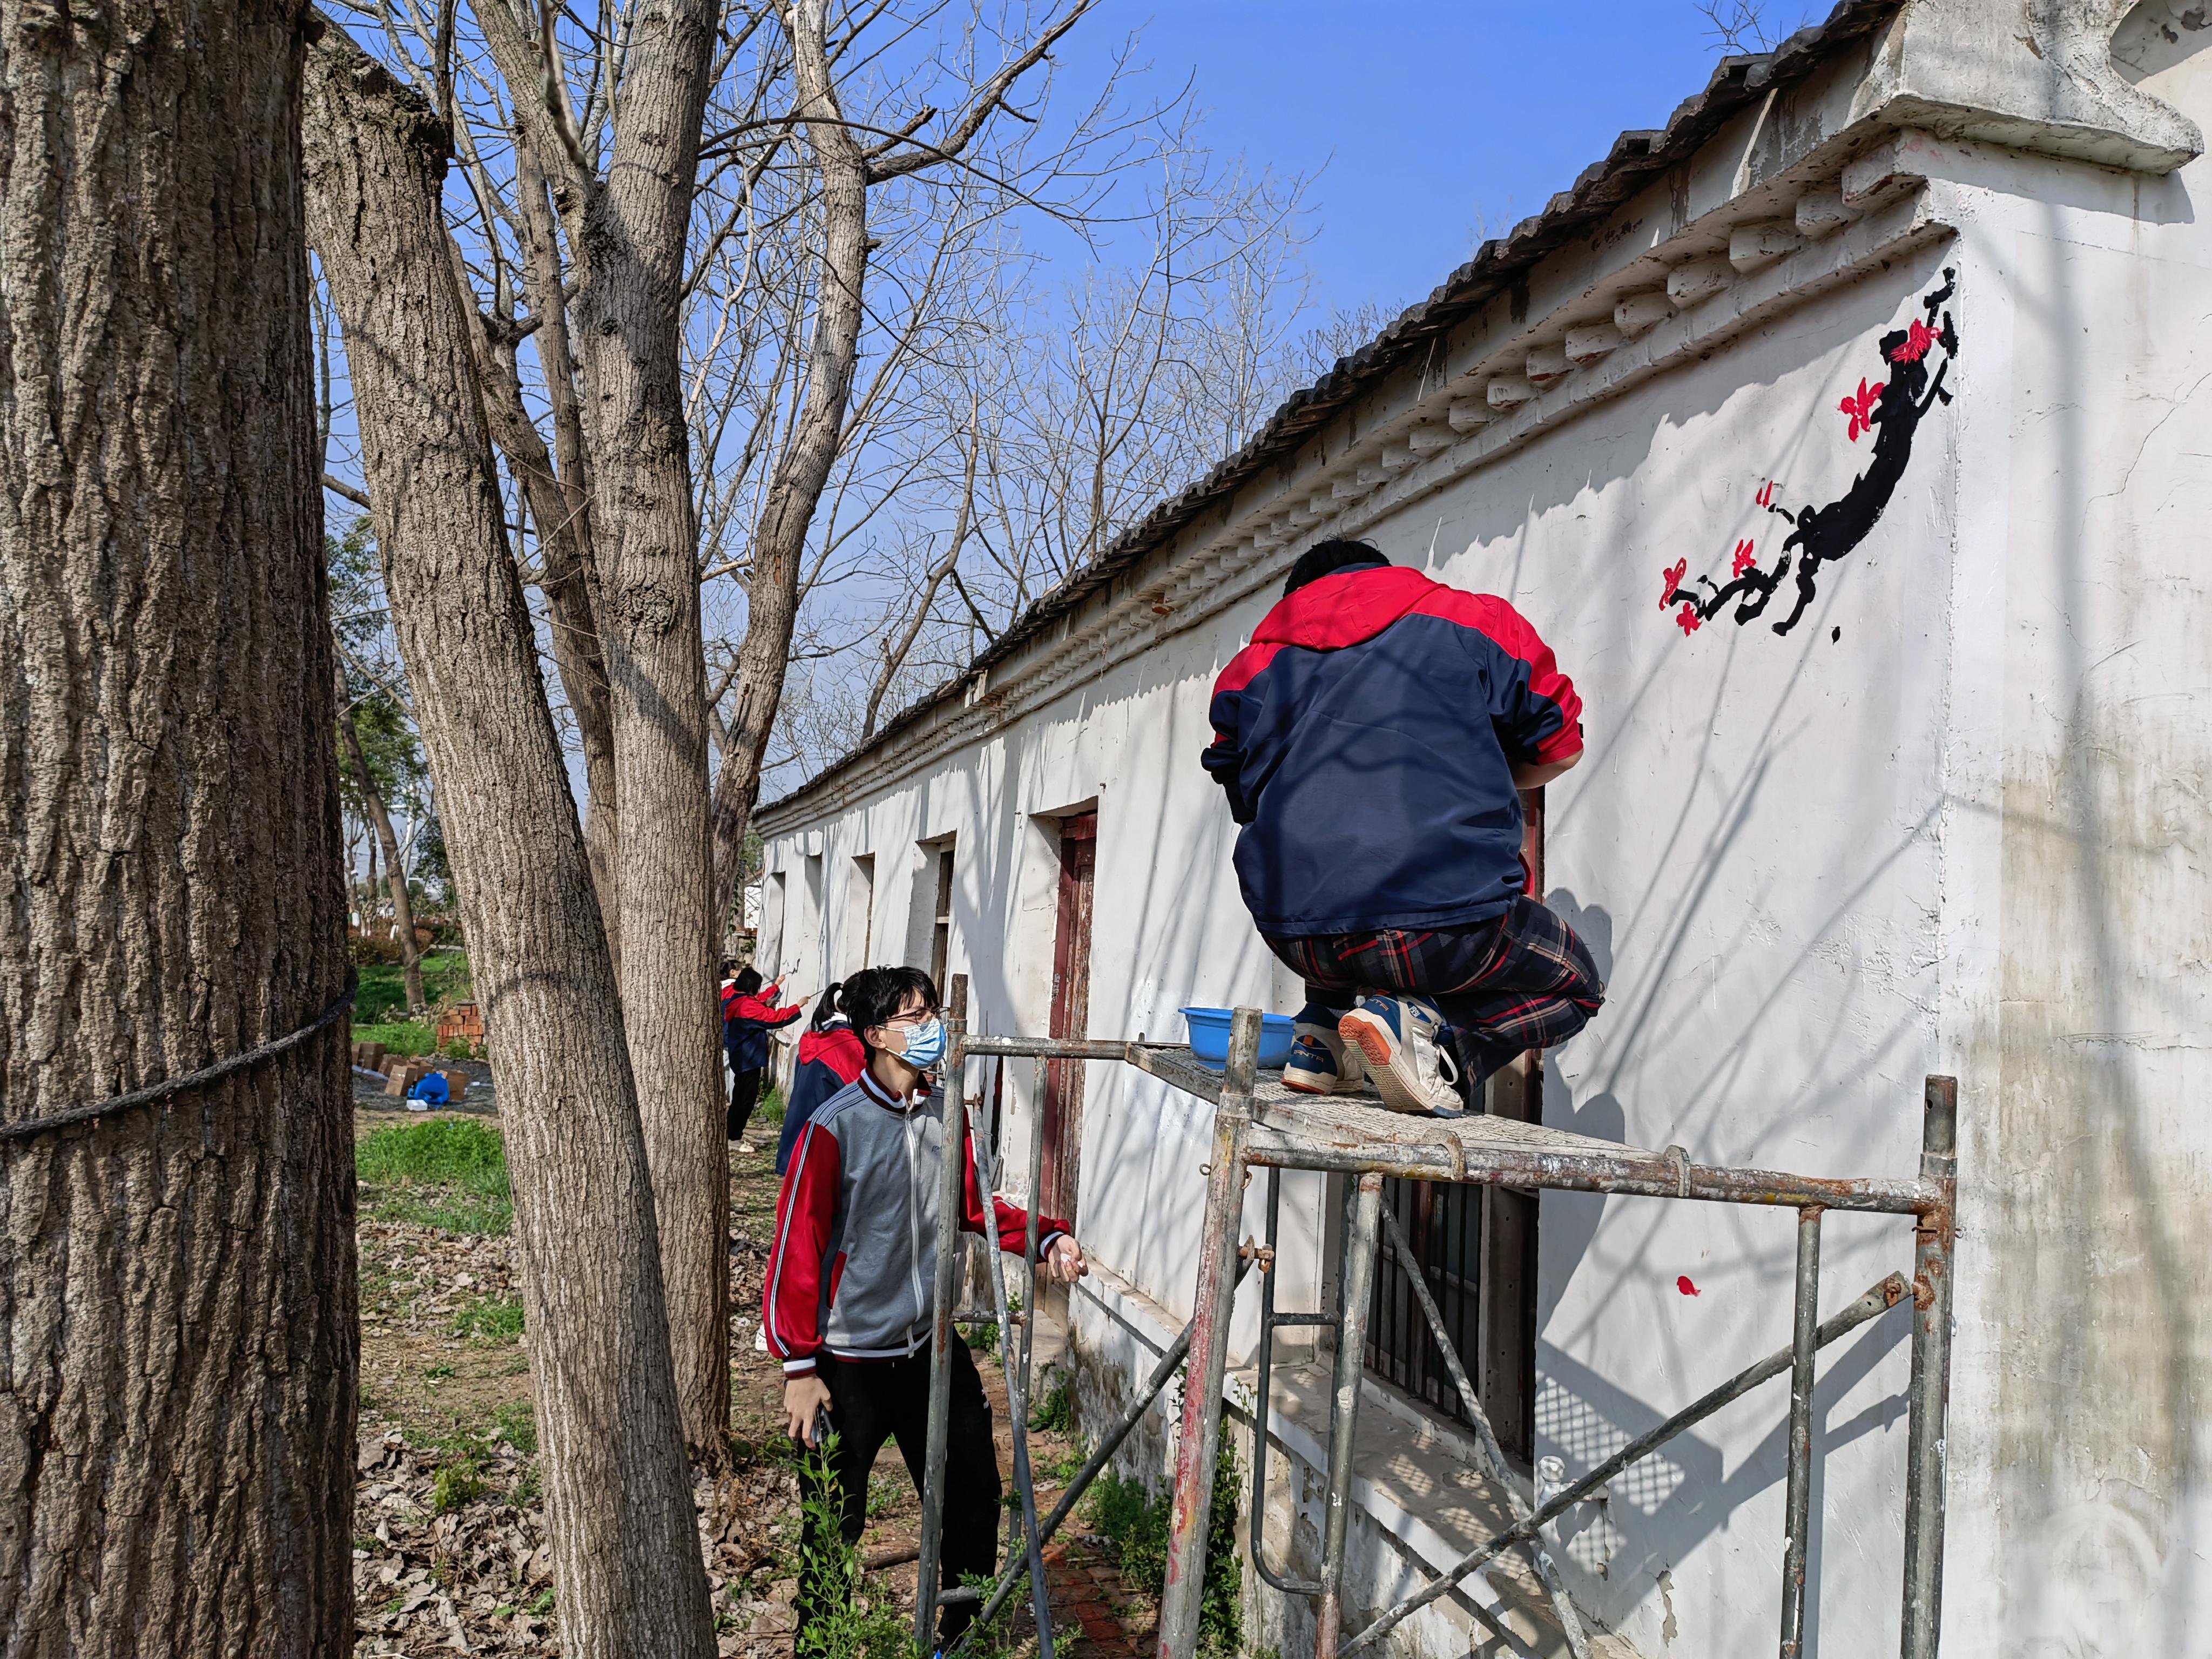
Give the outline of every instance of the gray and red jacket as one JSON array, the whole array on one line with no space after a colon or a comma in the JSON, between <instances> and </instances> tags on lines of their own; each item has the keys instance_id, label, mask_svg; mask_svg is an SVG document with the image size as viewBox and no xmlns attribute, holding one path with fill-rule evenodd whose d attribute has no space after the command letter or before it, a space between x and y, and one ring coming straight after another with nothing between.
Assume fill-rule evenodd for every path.
<instances>
[{"instance_id":1,"label":"gray and red jacket","mask_svg":"<svg viewBox=\"0 0 2212 1659\"><path fill-rule=\"evenodd\" d=\"M841 1359L864 1361L903 1359L927 1346L931 1337L944 1098L940 1087L915 1100L902 1102L865 1071L817 1110L797 1145L781 1187L763 1294L766 1341L788 1376L811 1371L822 1351ZM991 1200L1000 1249L1014 1254L1024 1250L1029 1217L1024 1209L994 1197ZM985 1233L983 1199L963 1132L962 1231ZM1039 1218L1039 1255L1073 1228L1066 1220Z\"/></svg>"}]
</instances>

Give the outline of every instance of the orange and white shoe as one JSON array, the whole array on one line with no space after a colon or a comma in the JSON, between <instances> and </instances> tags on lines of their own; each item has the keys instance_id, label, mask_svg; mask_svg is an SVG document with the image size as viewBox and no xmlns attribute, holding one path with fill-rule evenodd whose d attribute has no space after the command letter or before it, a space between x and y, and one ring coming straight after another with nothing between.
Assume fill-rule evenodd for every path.
<instances>
[{"instance_id":1,"label":"orange and white shoe","mask_svg":"<svg viewBox=\"0 0 2212 1659\"><path fill-rule=\"evenodd\" d=\"M1449 1030L1439 1010L1426 997L1367 995L1339 1021L1339 1033L1347 1046L1361 1054L1385 1106L1399 1113L1459 1116L1465 1108L1457 1091L1458 1069L1449 1046Z\"/></svg>"}]
</instances>

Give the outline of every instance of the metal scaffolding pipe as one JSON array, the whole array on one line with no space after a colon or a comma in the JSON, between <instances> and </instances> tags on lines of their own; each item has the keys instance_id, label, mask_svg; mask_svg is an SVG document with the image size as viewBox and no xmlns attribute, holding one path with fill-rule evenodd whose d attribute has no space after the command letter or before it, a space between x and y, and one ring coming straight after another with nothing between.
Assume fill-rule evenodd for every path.
<instances>
[{"instance_id":1,"label":"metal scaffolding pipe","mask_svg":"<svg viewBox=\"0 0 2212 1659\"><path fill-rule=\"evenodd\" d=\"M963 1120L967 976L954 975L945 1007L949 1054L939 1090L942 1109L931 1359L915 1629L916 1642L934 1651L941 1559L942 1510L947 1450L952 1315L956 1304L961 1167L959 1126Z\"/></svg>"},{"instance_id":2,"label":"metal scaffolding pipe","mask_svg":"<svg viewBox=\"0 0 2212 1659\"><path fill-rule=\"evenodd\" d=\"M1346 1239L1341 1316L1334 1379L1324 1537L1315 1659L1335 1659L1342 1619L1342 1589L1350 1518L1356 1427L1369 1311L1372 1301L1378 1242L1382 1176L1368 1173L1357 1184ZM1264 1436L1266 1401L1260 1402L1257 1431Z\"/></svg>"},{"instance_id":3,"label":"metal scaffolding pipe","mask_svg":"<svg viewBox=\"0 0 2212 1659\"><path fill-rule=\"evenodd\" d=\"M1270 1407L1273 1331L1283 1326L1337 1326L1338 1320L1325 1314L1278 1316L1274 1310L1275 1280L1272 1271L1279 1236L1280 1170L1268 1170L1268 1188L1261 1315L1256 1371L1251 1492L1248 1521L1251 1559L1261 1579L1283 1593L1310 1596L1322 1593L1320 1582L1290 1578L1275 1571L1267 1563L1264 1544L1265 1493L1269 1457L1267 1422Z\"/></svg>"},{"instance_id":4,"label":"metal scaffolding pipe","mask_svg":"<svg viewBox=\"0 0 2212 1659\"><path fill-rule=\"evenodd\" d=\"M1532 1513L1532 1506L1522 1496L1480 1399L1447 1329L1443 1317L1395 1213L1386 1206L1382 1214L1390 1244L1402 1264L1410 1289L1424 1315L1454 1386L1474 1426L1488 1475L1504 1494L1510 1512L1517 1522ZM1589 1659L1589 1641L1546 1540L1540 1536L1529 1541L1534 1563L1559 1620L1572 1659Z\"/></svg>"},{"instance_id":5,"label":"metal scaffolding pipe","mask_svg":"<svg viewBox=\"0 0 2212 1659\"><path fill-rule=\"evenodd\" d=\"M1349 1654L1379 1638L1406 1618L1449 1593L1458 1580L1512 1546L1539 1536L1540 1528L1662 1444L1792 1366L1794 1349L1786 1347L1737 1374L1656 1427L1628 1443L1578 1480L1563 1487L1526 1518L1497 1534L1462 1557L1422 1590L1401 1601L1341 1645L1340 1654ZM1815 1347L1828 1345L1905 1299L1908 1288L1901 1274L1892 1273L1832 1319L1817 1328Z\"/></svg>"},{"instance_id":6,"label":"metal scaffolding pipe","mask_svg":"<svg viewBox=\"0 0 2212 1659\"><path fill-rule=\"evenodd\" d=\"M1249 1120L1262 1018L1257 1009L1237 1008L1233 1016L1223 1091L1217 1108L1190 1344L1197 1362L1186 1386L1178 1445L1165 1576L1159 1620L1158 1659L1194 1659L1201 1603L1205 1556L1223 1401L1237 1245L1245 1173L1243 1145Z\"/></svg>"},{"instance_id":7,"label":"metal scaffolding pipe","mask_svg":"<svg viewBox=\"0 0 2212 1659\"><path fill-rule=\"evenodd\" d=\"M1905 1574L1900 1645L1901 1659L1936 1659L1941 1631L1941 1598L1945 1507L1945 1468L1951 1332L1952 1273L1955 1240L1957 1082L1953 1077L1929 1076L1924 1084L1921 1180L1941 1193L1942 1204L1923 1215L1916 1231L1905 1528Z\"/></svg>"},{"instance_id":8,"label":"metal scaffolding pipe","mask_svg":"<svg viewBox=\"0 0 2212 1659\"><path fill-rule=\"evenodd\" d=\"M1793 1309L1792 1375L1788 1437L1784 1576L1779 1659L1801 1659L1804 1628L1812 1467L1812 1437L1822 1210L1807 1206L1798 1215Z\"/></svg>"}]
</instances>

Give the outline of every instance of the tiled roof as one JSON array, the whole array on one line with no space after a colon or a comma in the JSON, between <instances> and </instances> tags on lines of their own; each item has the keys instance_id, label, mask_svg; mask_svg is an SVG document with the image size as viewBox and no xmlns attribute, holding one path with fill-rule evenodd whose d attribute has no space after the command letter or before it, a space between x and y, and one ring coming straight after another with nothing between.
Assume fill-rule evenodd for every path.
<instances>
[{"instance_id":1,"label":"tiled roof","mask_svg":"<svg viewBox=\"0 0 2212 1659\"><path fill-rule=\"evenodd\" d=\"M1159 504L1093 560L1038 599L963 672L887 721L871 738L778 800L757 809L765 813L804 793L958 694L975 674L1008 659L1085 598L1167 544L1189 522L1295 450L1344 406L1514 283L1523 272L1644 189L1651 175L1688 158L1729 119L1778 87L1800 82L1838 52L1865 38L1898 10L1905 0L1839 0L1825 21L1797 31L1769 53L1723 58L1704 89L1678 105L1663 129L1623 131L1601 159L1504 237L1486 241L1424 301L1408 308L1361 349L1342 359L1316 383L1291 395L1245 444L1200 479Z\"/></svg>"}]
</instances>

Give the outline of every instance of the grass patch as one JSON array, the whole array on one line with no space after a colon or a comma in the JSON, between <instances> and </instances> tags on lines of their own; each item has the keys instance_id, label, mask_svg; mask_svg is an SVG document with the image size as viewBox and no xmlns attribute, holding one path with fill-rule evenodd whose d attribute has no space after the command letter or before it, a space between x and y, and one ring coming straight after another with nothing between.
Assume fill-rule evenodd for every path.
<instances>
[{"instance_id":1,"label":"grass patch","mask_svg":"<svg viewBox=\"0 0 2212 1659\"><path fill-rule=\"evenodd\" d=\"M406 1009L403 968L396 963L363 963L357 966L359 982L354 1002L355 1041L374 1042L383 1038L368 1034L363 1029L404 1018ZM472 994L469 961L465 951L439 950L422 957L421 965L425 1000L431 1007L471 1000Z\"/></svg>"},{"instance_id":2,"label":"grass patch","mask_svg":"<svg viewBox=\"0 0 2212 1659\"><path fill-rule=\"evenodd\" d=\"M512 1227L512 1197L501 1133L481 1121L469 1117L437 1117L425 1122L388 1126L363 1139L356 1148L356 1174L364 1188L364 1208L375 1219L412 1223L456 1234L506 1234Z\"/></svg>"},{"instance_id":3,"label":"grass patch","mask_svg":"<svg viewBox=\"0 0 2212 1659\"><path fill-rule=\"evenodd\" d=\"M352 1040L358 1042L382 1044L387 1055L410 1058L429 1054L434 1048L434 1027L432 1023L401 1021L353 1024Z\"/></svg>"},{"instance_id":4,"label":"grass patch","mask_svg":"<svg viewBox=\"0 0 2212 1659\"><path fill-rule=\"evenodd\" d=\"M524 1310L520 1297L488 1295L472 1299L458 1312L452 1328L453 1334L492 1345L507 1346L520 1340L524 1330Z\"/></svg>"},{"instance_id":5,"label":"grass patch","mask_svg":"<svg viewBox=\"0 0 2212 1659\"><path fill-rule=\"evenodd\" d=\"M1031 1412L1029 1426L1032 1431L1047 1431L1067 1434L1073 1431L1073 1407L1068 1379L1064 1373L1054 1373L1049 1388L1036 1403Z\"/></svg>"},{"instance_id":6,"label":"grass patch","mask_svg":"<svg viewBox=\"0 0 2212 1659\"><path fill-rule=\"evenodd\" d=\"M805 1456L800 1469L802 1511L812 1540L800 1547L797 1574L803 1595L811 1590L823 1604L796 1644L795 1659L918 1659L910 1620L900 1613L890 1595L868 1593L862 1583L860 1551L844 1543L839 1531L840 1509L830 1471L836 1439L833 1435L817 1454Z\"/></svg>"}]
</instances>

